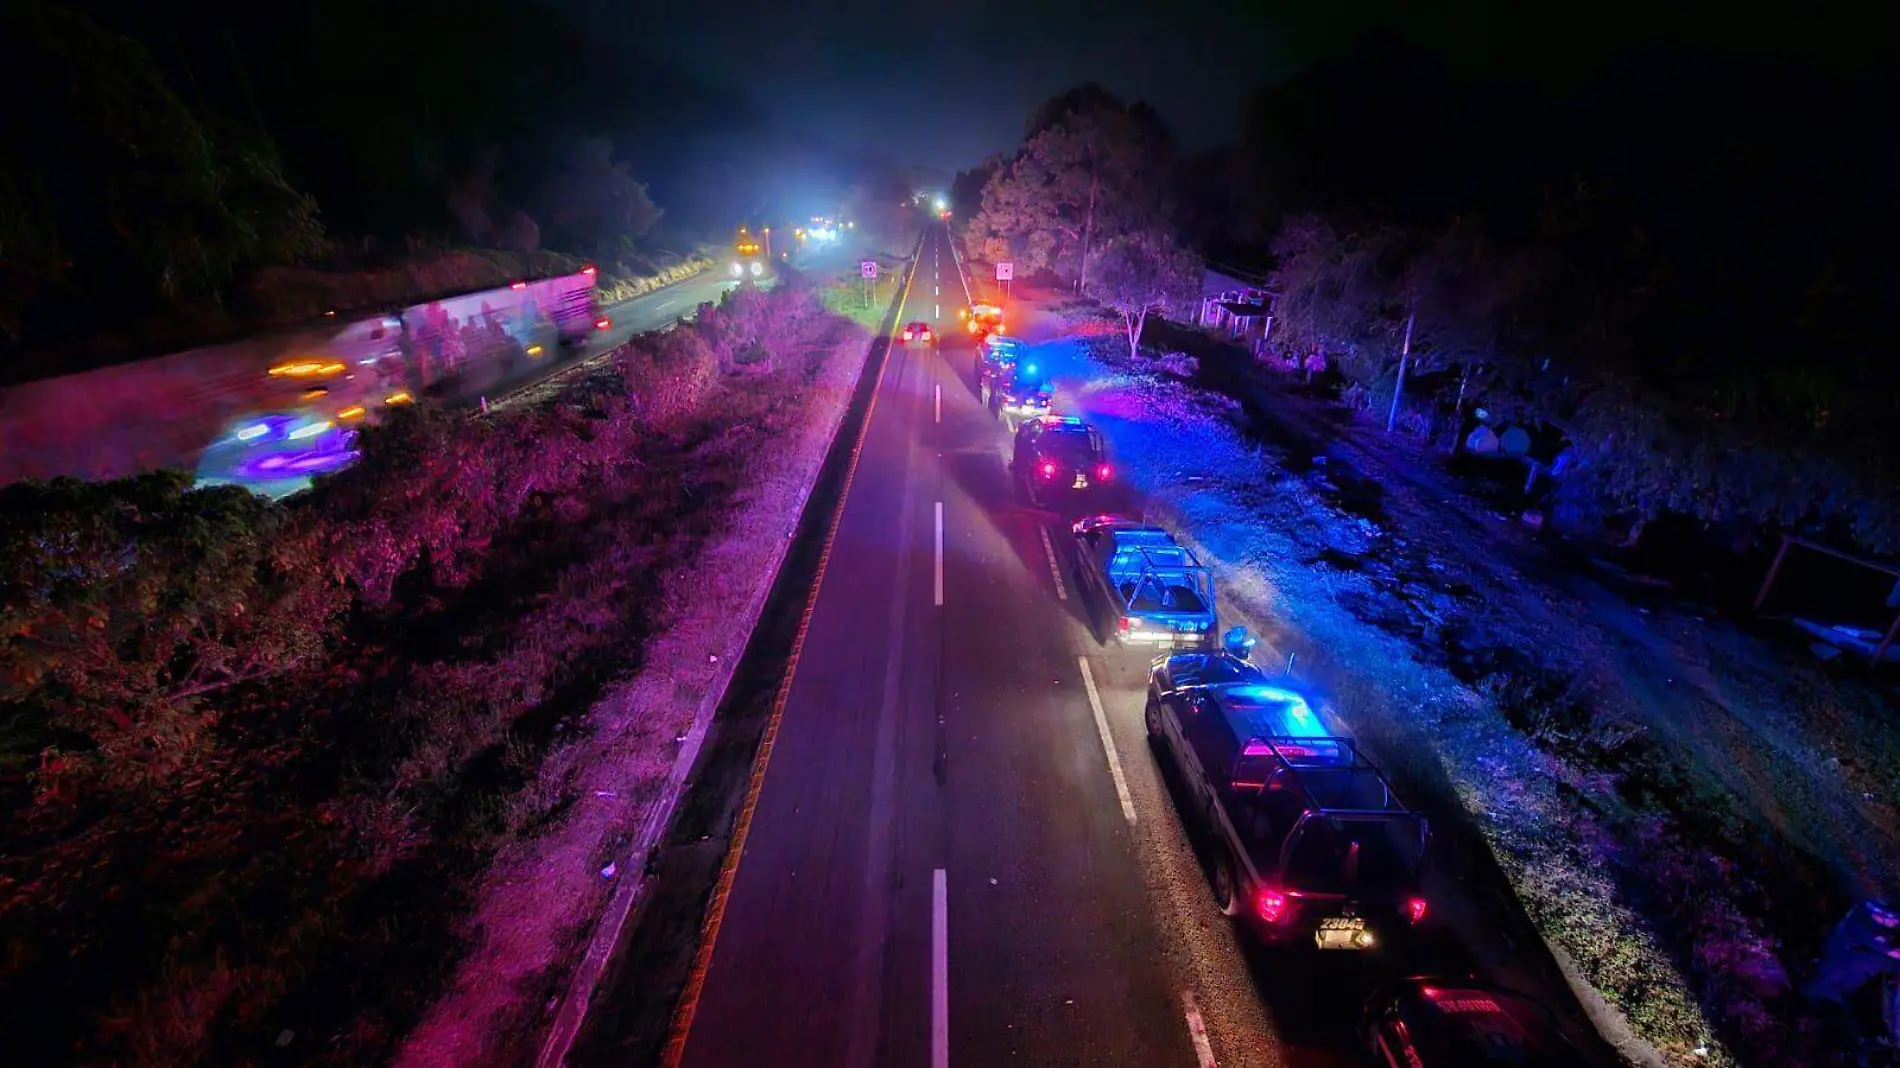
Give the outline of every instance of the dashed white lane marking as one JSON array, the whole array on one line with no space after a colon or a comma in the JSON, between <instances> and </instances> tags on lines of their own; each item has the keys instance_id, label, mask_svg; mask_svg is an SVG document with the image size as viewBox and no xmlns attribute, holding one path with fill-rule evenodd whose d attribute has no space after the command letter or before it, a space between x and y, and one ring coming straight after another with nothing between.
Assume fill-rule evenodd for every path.
<instances>
[{"instance_id":1,"label":"dashed white lane marking","mask_svg":"<svg viewBox=\"0 0 1900 1068\"><path fill-rule=\"evenodd\" d=\"M933 873L932 929L931 1050L932 1068L948 1068L947 912L947 881L945 869L937 868Z\"/></svg>"},{"instance_id":2,"label":"dashed white lane marking","mask_svg":"<svg viewBox=\"0 0 1900 1068\"><path fill-rule=\"evenodd\" d=\"M1192 991L1184 991L1182 995L1183 1006L1192 1044L1196 1055L1199 1068L1218 1068L1212 1049L1210 1039L1196 997Z\"/></svg>"},{"instance_id":3,"label":"dashed white lane marking","mask_svg":"<svg viewBox=\"0 0 1900 1068\"><path fill-rule=\"evenodd\" d=\"M935 505L934 532L935 547L934 562L934 604L941 607L944 602L943 555L944 540L943 527L944 505L939 500Z\"/></svg>"},{"instance_id":4,"label":"dashed white lane marking","mask_svg":"<svg viewBox=\"0 0 1900 1068\"><path fill-rule=\"evenodd\" d=\"M1106 754L1107 760L1119 802L1128 825L1132 828L1137 822L1136 813L1118 753L1111 737L1105 714L1093 676L1088 659L1084 656L1078 658L1096 727Z\"/></svg>"},{"instance_id":5,"label":"dashed white lane marking","mask_svg":"<svg viewBox=\"0 0 1900 1068\"><path fill-rule=\"evenodd\" d=\"M933 421L937 423L941 423L941 385L940 383L933 386Z\"/></svg>"},{"instance_id":6,"label":"dashed white lane marking","mask_svg":"<svg viewBox=\"0 0 1900 1068\"><path fill-rule=\"evenodd\" d=\"M1068 597L1065 584L1054 552L1052 543L1046 527L1038 524L1038 531L1054 583L1057 596L1059 600L1067 601Z\"/></svg>"}]
</instances>

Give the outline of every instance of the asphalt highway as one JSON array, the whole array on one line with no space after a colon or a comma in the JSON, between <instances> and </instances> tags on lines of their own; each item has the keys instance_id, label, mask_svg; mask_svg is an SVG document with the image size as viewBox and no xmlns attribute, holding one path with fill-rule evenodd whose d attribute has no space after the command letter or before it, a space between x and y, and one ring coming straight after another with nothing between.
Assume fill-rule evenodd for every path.
<instances>
[{"instance_id":1,"label":"asphalt highway","mask_svg":"<svg viewBox=\"0 0 1900 1068\"><path fill-rule=\"evenodd\" d=\"M1141 722L1145 657L1100 647L1085 625L1066 559L1067 518L1020 505L1005 465L1010 430L977 403L969 382L972 349L955 312L970 302L962 269L941 226L927 231L901 320L933 322L943 344L895 346L885 367L816 598L729 896L713 918L714 942L702 985L689 985L675 1024L675 1055L686 1065L1190 1065L1283 1064L1282 1041L1227 924L1219 915L1148 750ZM1298 1064L1338 1064L1331 1035Z\"/></svg>"}]
</instances>

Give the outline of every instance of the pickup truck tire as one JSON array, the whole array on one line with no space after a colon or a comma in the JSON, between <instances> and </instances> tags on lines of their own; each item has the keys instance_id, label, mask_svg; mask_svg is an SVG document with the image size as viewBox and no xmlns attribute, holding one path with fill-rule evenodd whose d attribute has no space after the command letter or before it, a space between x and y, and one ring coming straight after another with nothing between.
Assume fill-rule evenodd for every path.
<instances>
[{"instance_id":1,"label":"pickup truck tire","mask_svg":"<svg viewBox=\"0 0 1900 1068\"><path fill-rule=\"evenodd\" d=\"M1216 904L1223 916L1233 917L1238 915L1241 910L1241 901L1234 865L1230 857L1226 856L1224 850L1217 860L1210 876L1210 884Z\"/></svg>"},{"instance_id":2,"label":"pickup truck tire","mask_svg":"<svg viewBox=\"0 0 1900 1068\"><path fill-rule=\"evenodd\" d=\"M1144 712L1144 724L1146 728L1147 735L1151 742L1157 742L1161 739L1160 706L1158 701L1150 698L1146 704Z\"/></svg>"}]
</instances>

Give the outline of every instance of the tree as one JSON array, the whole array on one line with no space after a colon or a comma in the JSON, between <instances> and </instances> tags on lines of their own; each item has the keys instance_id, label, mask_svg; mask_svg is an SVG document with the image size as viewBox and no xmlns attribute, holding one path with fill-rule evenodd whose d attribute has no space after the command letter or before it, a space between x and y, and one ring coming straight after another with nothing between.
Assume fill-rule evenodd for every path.
<instances>
[{"instance_id":1,"label":"tree","mask_svg":"<svg viewBox=\"0 0 1900 1068\"><path fill-rule=\"evenodd\" d=\"M106 770L124 787L160 779L202 755L219 706L204 702L208 693L319 662L344 599L315 539L293 525L285 509L234 486L193 491L189 473L164 472L111 483L20 483L0 491L0 701L12 706L43 748L42 774Z\"/></svg>"},{"instance_id":2,"label":"tree","mask_svg":"<svg viewBox=\"0 0 1900 1068\"><path fill-rule=\"evenodd\" d=\"M953 213L953 221L966 228L983 203L984 192L991 179L1005 166L1001 156L992 156L971 169L958 172L950 183L949 192L949 205Z\"/></svg>"},{"instance_id":3,"label":"tree","mask_svg":"<svg viewBox=\"0 0 1900 1068\"><path fill-rule=\"evenodd\" d=\"M592 255L620 247L646 234L659 219L662 212L649 197L646 186L632 177L626 164L614 160L611 140L601 136L577 139L568 146L559 169L544 182L534 201L559 247Z\"/></svg>"},{"instance_id":4,"label":"tree","mask_svg":"<svg viewBox=\"0 0 1900 1068\"><path fill-rule=\"evenodd\" d=\"M1101 254L1088 294L1122 315L1131 358L1138 355L1140 339L1149 315L1189 302L1198 294L1201 273L1198 259L1179 245L1173 235L1156 227L1117 237Z\"/></svg>"},{"instance_id":5,"label":"tree","mask_svg":"<svg viewBox=\"0 0 1900 1068\"><path fill-rule=\"evenodd\" d=\"M1171 135L1152 109L1142 104L1129 106L1100 91L1084 88L1042 106L1021 151L990 180L983 193L983 206L969 228L972 252L984 259L1014 259L1026 273L1050 269L1073 277L1084 287L1093 250L1169 216L1176 154Z\"/></svg>"},{"instance_id":6,"label":"tree","mask_svg":"<svg viewBox=\"0 0 1900 1068\"><path fill-rule=\"evenodd\" d=\"M227 119L181 98L147 50L69 8L42 0L22 0L0 7L0 91L9 100L35 103L7 108L0 144L0 272L11 289L0 308L0 327L17 334L31 304L45 307L48 321L66 312L52 297L85 310L88 324L97 327L99 316L215 303L241 268L265 262L289 262L321 250L324 240L315 204L287 181L273 143L260 127ZM97 293L110 290L114 299L101 302Z\"/></svg>"}]
</instances>

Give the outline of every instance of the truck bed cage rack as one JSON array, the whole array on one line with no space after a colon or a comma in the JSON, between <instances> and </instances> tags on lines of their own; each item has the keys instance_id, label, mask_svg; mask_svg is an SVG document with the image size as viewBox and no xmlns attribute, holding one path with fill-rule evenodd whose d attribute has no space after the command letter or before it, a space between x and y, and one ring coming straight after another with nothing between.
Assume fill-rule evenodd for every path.
<instances>
[{"instance_id":1,"label":"truck bed cage rack","mask_svg":"<svg viewBox=\"0 0 1900 1068\"><path fill-rule=\"evenodd\" d=\"M1109 558L1107 575L1120 601L1123 613L1134 611L1134 601L1151 582L1159 589L1166 589L1159 577L1164 573L1178 573L1190 576L1189 586L1202 603L1196 610L1205 610L1210 602L1211 582L1208 570L1187 547L1176 545L1169 546L1136 544L1117 549ZM1114 563L1125 556L1138 556L1141 563L1139 571L1116 570ZM1158 554L1172 555L1179 554L1179 560L1158 558ZM1122 594L1123 587L1129 588L1130 593Z\"/></svg>"},{"instance_id":2,"label":"truck bed cage rack","mask_svg":"<svg viewBox=\"0 0 1900 1068\"><path fill-rule=\"evenodd\" d=\"M1310 811L1321 815L1360 818L1392 818L1415 815L1396 795L1383 772L1359 751L1353 739L1343 736L1250 736L1235 759L1235 773L1248 759L1269 756L1276 757L1280 765L1273 774L1290 778L1310 804ZM1371 809L1361 804L1326 804L1315 787L1322 777L1336 773L1369 774L1378 787L1384 806ZM1323 746L1332 746L1347 758L1341 763L1321 763L1308 759ZM1255 783L1236 774L1230 778L1236 788L1265 789L1266 781Z\"/></svg>"}]
</instances>

